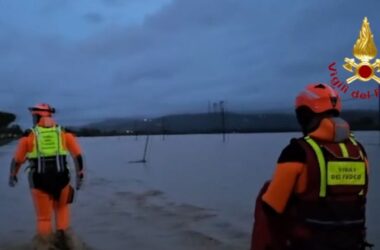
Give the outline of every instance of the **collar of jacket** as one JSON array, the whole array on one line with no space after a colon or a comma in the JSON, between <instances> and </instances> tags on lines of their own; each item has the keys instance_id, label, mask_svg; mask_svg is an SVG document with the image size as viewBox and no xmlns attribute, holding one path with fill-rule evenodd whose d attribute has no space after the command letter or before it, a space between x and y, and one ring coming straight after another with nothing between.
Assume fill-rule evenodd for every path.
<instances>
[{"instance_id":1,"label":"collar of jacket","mask_svg":"<svg viewBox=\"0 0 380 250\"><path fill-rule=\"evenodd\" d=\"M309 134L309 136L315 139L324 141L333 142L341 142L349 138L350 134L350 127L348 123L346 121L339 117L335 117L331 118L326 118L322 119L318 128Z\"/></svg>"}]
</instances>

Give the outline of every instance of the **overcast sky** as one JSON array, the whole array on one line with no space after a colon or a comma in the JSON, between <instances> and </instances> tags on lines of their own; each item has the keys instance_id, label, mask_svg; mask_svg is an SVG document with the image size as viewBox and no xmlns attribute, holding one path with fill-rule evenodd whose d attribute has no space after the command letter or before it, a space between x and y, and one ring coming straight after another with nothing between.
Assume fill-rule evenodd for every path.
<instances>
[{"instance_id":1,"label":"overcast sky","mask_svg":"<svg viewBox=\"0 0 380 250\"><path fill-rule=\"evenodd\" d=\"M341 67L344 57L352 57L352 48L357 38L364 16L368 16L376 42L380 45L380 1L376 0L362 2L342 0L283 0L52 0L0 0L0 109L16 113L23 126L31 121L26 107L39 102L47 102L56 107L58 120L65 124L80 124L103 118L154 115L184 112L206 112L209 101L227 100L227 109L238 111L267 110L273 109L291 110L297 93L306 83L318 81L329 81L328 64L336 60L342 80L349 76ZM347 101L345 107L375 108L377 99L373 98L365 101ZM361 88L373 89L378 86L374 83L361 83Z\"/></svg>"}]
</instances>

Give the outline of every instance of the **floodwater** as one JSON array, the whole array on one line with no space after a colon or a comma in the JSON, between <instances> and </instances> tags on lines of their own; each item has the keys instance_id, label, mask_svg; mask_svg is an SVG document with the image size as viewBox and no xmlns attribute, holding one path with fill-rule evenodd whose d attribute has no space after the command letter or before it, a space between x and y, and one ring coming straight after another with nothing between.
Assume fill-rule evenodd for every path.
<instances>
[{"instance_id":1,"label":"floodwater","mask_svg":"<svg viewBox=\"0 0 380 250\"><path fill-rule=\"evenodd\" d=\"M146 136L138 137L79 138L85 155L87 173L84 188L77 193L75 202L72 207L72 226L77 235L92 249L106 250L133 249L139 250L198 249L202 250L225 249L237 250L249 248L255 197L263 183L271 177L278 155L291 138L301 136L296 133L265 133L261 134L244 134L228 135L227 140L224 144L220 135L154 136L150 137L147 155L147 163L130 163L142 159ZM20 171L18 187L12 189L7 186L8 167L16 142L0 148L0 176L4 179L0 183L0 249L29 249L35 226L33 205L29 193L26 174ZM380 175L379 164L380 136L378 132L357 132L355 137L365 145L371 164L370 187L367 214L369 241L380 246L380 217Z\"/></svg>"}]
</instances>

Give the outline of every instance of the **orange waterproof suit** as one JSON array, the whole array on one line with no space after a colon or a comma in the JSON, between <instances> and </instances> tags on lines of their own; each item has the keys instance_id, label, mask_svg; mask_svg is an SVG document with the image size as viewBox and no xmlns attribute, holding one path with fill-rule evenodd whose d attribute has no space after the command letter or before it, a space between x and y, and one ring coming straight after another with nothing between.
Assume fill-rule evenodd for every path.
<instances>
[{"instance_id":1,"label":"orange waterproof suit","mask_svg":"<svg viewBox=\"0 0 380 250\"><path fill-rule=\"evenodd\" d=\"M63 130L50 118L42 118L38 124L31 130L27 131L19 141L14 157L11 164L10 177L17 181L17 174L22 164L27 160L29 161L29 181L32 197L34 202L37 219L37 232L41 235L47 235L52 233L52 214L55 213L56 225L57 230L67 230L70 224L69 204L72 202L74 191L70 184L70 177L66 159L65 151L71 154L75 162L77 178L77 189L79 189L83 175L83 162L81 154L81 150L74 135ZM43 155L42 152L55 144L59 144L59 151L53 155ZM52 130L48 133L43 134L47 128ZM39 139L40 136L45 136L43 140Z\"/></svg>"}]
</instances>

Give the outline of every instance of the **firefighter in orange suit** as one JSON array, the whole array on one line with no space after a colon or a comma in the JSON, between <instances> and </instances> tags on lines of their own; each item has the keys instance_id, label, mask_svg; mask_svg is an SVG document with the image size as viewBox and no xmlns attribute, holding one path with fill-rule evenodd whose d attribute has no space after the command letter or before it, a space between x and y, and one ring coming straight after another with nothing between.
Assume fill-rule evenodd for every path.
<instances>
[{"instance_id":1,"label":"firefighter in orange suit","mask_svg":"<svg viewBox=\"0 0 380 250\"><path fill-rule=\"evenodd\" d=\"M341 101L337 92L326 84L317 83L308 85L296 98L296 114L304 135L300 138L291 140L289 145L284 148L278 160L276 169L271 181L264 186L256 201L255 216L255 222L252 237L251 250L280 250L284 249L299 250L362 250L371 245L366 243L365 220L366 199L368 183L368 163L366 153L363 147L354 137L347 122L339 117L341 110Z\"/></svg>"},{"instance_id":2,"label":"firefighter in orange suit","mask_svg":"<svg viewBox=\"0 0 380 250\"><path fill-rule=\"evenodd\" d=\"M74 190L70 184L70 176L66 158L70 153L74 160L76 169L76 189L79 190L82 184L84 173L83 161L80 147L75 137L56 124L52 117L56 110L47 104L39 104L29 109L33 117L34 128L26 132L20 140L16 151L11 163L9 181L9 186L14 187L17 182L17 175L22 164L27 160L30 164L28 168L29 172L29 181L37 219L37 240L42 242L40 244L49 244L50 239L54 238L60 244L65 244L69 237L67 231L70 225L70 217L69 204L73 201ZM56 233L52 228L52 219L54 213L56 220Z\"/></svg>"}]
</instances>

